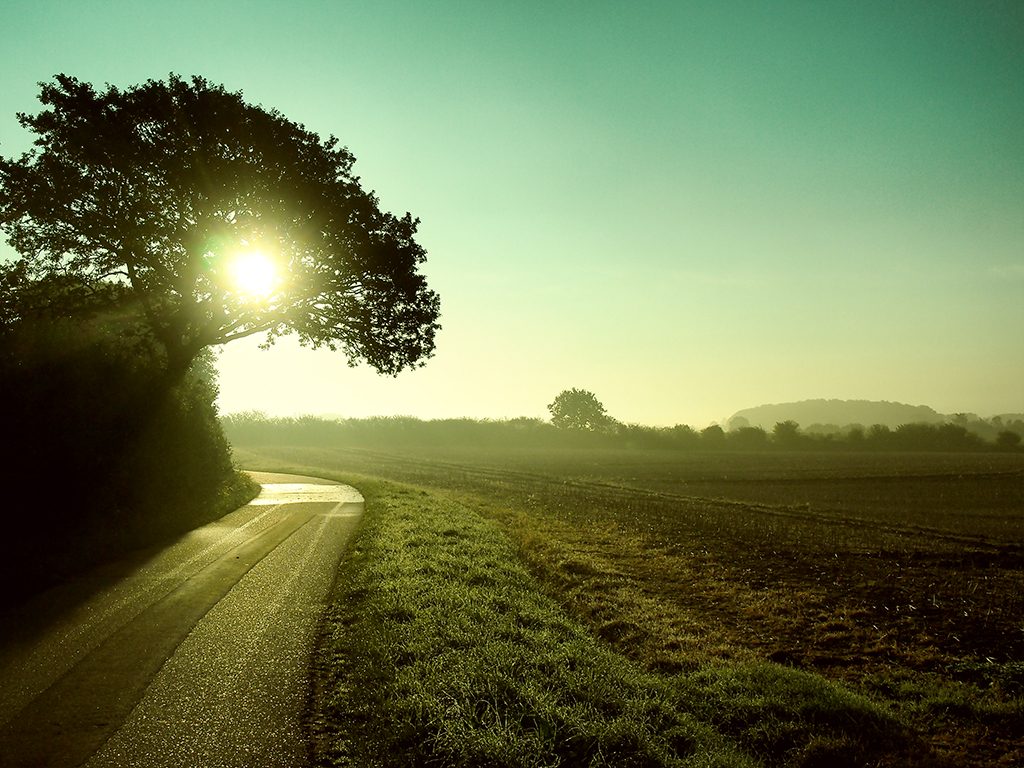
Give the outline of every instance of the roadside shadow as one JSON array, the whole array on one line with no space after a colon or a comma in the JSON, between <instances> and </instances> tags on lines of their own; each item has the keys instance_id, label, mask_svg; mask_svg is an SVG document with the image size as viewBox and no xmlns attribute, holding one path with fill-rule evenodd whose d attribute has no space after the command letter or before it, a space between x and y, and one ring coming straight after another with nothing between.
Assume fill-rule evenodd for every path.
<instances>
[{"instance_id":1,"label":"roadside shadow","mask_svg":"<svg viewBox=\"0 0 1024 768\"><path fill-rule=\"evenodd\" d=\"M34 642L89 602L92 597L110 588L136 573L164 550L185 538L191 532L182 532L167 537L147 546L119 554L104 562L77 570L67 575L60 581L37 592L22 596L0 610L0 675L6 666L5 662L10 651Z\"/></svg>"}]
</instances>

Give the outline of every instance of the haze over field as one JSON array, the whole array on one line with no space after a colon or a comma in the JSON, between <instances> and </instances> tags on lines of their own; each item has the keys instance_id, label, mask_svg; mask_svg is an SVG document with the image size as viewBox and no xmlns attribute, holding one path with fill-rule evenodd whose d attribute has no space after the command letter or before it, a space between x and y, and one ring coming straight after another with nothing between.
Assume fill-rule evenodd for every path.
<instances>
[{"instance_id":1,"label":"haze over field","mask_svg":"<svg viewBox=\"0 0 1024 768\"><path fill-rule=\"evenodd\" d=\"M383 209L419 216L429 284L443 299L437 354L425 368L386 380L365 367L350 370L341 354L303 350L286 338L265 354L254 339L231 343L220 357L221 412L258 409L274 414L328 412L351 416L406 414L424 418L547 416L546 406L563 388L586 387L621 421L702 426L753 405L819 398L886 400L983 415L1024 412L1024 6L1021 2L737 2L559 3L218 1L164 3L0 0L0 154L17 156L30 145L14 113L39 111L37 83L61 72L95 83L127 86L174 73L202 75L350 147L365 187L377 190Z\"/></svg>"}]
</instances>

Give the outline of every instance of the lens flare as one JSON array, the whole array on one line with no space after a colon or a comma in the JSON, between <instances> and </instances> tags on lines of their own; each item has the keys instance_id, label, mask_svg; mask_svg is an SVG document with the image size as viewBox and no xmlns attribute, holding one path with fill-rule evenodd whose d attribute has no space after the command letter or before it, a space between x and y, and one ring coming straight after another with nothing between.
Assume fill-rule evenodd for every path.
<instances>
[{"instance_id":1,"label":"lens flare","mask_svg":"<svg viewBox=\"0 0 1024 768\"><path fill-rule=\"evenodd\" d=\"M232 263L232 270L234 281L242 293L258 298L266 298L272 293L277 282L277 271L274 261L261 252L253 251L238 256Z\"/></svg>"}]
</instances>

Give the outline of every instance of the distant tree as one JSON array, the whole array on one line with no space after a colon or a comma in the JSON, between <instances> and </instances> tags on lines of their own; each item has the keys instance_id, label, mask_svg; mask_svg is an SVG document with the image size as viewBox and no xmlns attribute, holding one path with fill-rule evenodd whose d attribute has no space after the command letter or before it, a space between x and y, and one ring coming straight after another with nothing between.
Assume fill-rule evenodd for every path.
<instances>
[{"instance_id":1,"label":"distant tree","mask_svg":"<svg viewBox=\"0 0 1024 768\"><path fill-rule=\"evenodd\" d=\"M717 424L713 424L700 431L702 446L706 447L717 448L724 444L726 437L724 430Z\"/></svg>"},{"instance_id":2,"label":"distant tree","mask_svg":"<svg viewBox=\"0 0 1024 768\"><path fill-rule=\"evenodd\" d=\"M555 398L554 402L547 406L551 414L553 424L557 427L591 431L598 431L611 426L614 422L606 413L604 407L591 392L574 388L562 392Z\"/></svg>"},{"instance_id":3,"label":"distant tree","mask_svg":"<svg viewBox=\"0 0 1024 768\"><path fill-rule=\"evenodd\" d=\"M937 426L936 430L938 438L936 442L936 448L949 451L964 450L975 450L984 447L984 441L981 436L970 431L965 425L946 423Z\"/></svg>"},{"instance_id":4,"label":"distant tree","mask_svg":"<svg viewBox=\"0 0 1024 768\"><path fill-rule=\"evenodd\" d=\"M382 212L373 193L365 192L352 172L354 157L332 137L325 141L278 113L245 103L242 96L195 76L189 82L175 76L122 90L110 85L101 92L72 77L61 75L41 86L40 102L48 108L36 115L18 114L21 125L36 135L35 148L18 159L0 158L0 223L22 260L3 269L4 289L20 295L0 309L6 322L31 317L101 316L133 328L147 341L170 379L183 376L202 349L266 331L269 343L277 336L295 332L303 344L343 349L352 364L363 359L381 373L392 374L417 365L432 354L440 303L417 270L426 253L414 239L419 220Z\"/></svg>"},{"instance_id":5,"label":"distant tree","mask_svg":"<svg viewBox=\"0 0 1024 768\"><path fill-rule=\"evenodd\" d=\"M863 449L865 441L865 431L863 425L857 424L852 424L845 428L845 437L847 445L854 449Z\"/></svg>"},{"instance_id":6,"label":"distant tree","mask_svg":"<svg viewBox=\"0 0 1024 768\"><path fill-rule=\"evenodd\" d=\"M824 424L816 423L817 424L812 424L804 429L805 434L812 434L822 436L832 436L839 435L843 432L839 425L831 423Z\"/></svg>"},{"instance_id":7,"label":"distant tree","mask_svg":"<svg viewBox=\"0 0 1024 768\"><path fill-rule=\"evenodd\" d=\"M1015 432L1008 430L1004 430L999 433L996 438L995 443L1000 449L1007 450L1015 450L1020 447L1022 440L1021 436Z\"/></svg>"},{"instance_id":8,"label":"distant tree","mask_svg":"<svg viewBox=\"0 0 1024 768\"><path fill-rule=\"evenodd\" d=\"M870 442L877 445L883 445L888 443L892 435L892 431L887 425L881 424L873 424L867 432L866 439Z\"/></svg>"},{"instance_id":9,"label":"distant tree","mask_svg":"<svg viewBox=\"0 0 1024 768\"><path fill-rule=\"evenodd\" d=\"M674 445L681 448L694 448L699 444L700 436L693 428L685 424L677 424L669 430L670 437Z\"/></svg>"},{"instance_id":10,"label":"distant tree","mask_svg":"<svg viewBox=\"0 0 1024 768\"><path fill-rule=\"evenodd\" d=\"M799 445L801 441L801 436L799 424L791 419L785 421L776 423L773 429L772 435L775 442L781 446L793 448Z\"/></svg>"},{"instance_id":11,"label":"distant tree","mask_svg":"<svg viewBox=\"0 0 1024 768\"><path fill-rule=\"evenodd\" d=\"M751 426L749 420L742 416L736 416L728 421L728 428L731 433Z\"/></svg>"},{"instance_id":12,"label":"distant tree","mask_svg":"<svg viewBox=\"0 0 1024 768\"><path fill-rule=\"evenodd\" d=\"M900 424L892 434L891 439L895 446L904 450L928 450L934 448L938 442L938 429L933 425L922 423Z\"/></svg>"},{"instance_id":13,"label":"distant tree","mask_svg":"<svg viewBox=\"0 0 1024 768\"><path fill-rule=\"evenodd\" d=\"M738 429L732 430L726 435L730 444L742 449L751 450L763 449L768 445L768 435L766 431L760 427L745 426Z\"/></svg>"}]
</instances>

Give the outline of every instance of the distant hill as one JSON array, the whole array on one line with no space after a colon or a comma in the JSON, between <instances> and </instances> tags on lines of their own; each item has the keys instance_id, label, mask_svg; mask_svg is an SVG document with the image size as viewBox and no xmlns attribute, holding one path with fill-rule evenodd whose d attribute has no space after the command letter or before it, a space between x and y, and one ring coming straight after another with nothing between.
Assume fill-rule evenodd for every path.
<instances>
[{"instance_id":1,"label":"distant hill","mask_svg":"<svg viewBox=\"0 0 1024 768\"><path fill-rule=\"evenodd\" d=\"M915 423L939 423L947 421L947 417L926 406L917 406L885 401L847 400L826 400L822 399L790 403L763 405L738 411L727 422L728 428L733 429L743 426L762 427L770 432L776 423L792 420L805 427L817 424L829 424L841 427L853 424L860 424L866 427L876 424L882 424L894 429L902 424Z\"/></svg>"}]
</instances>

